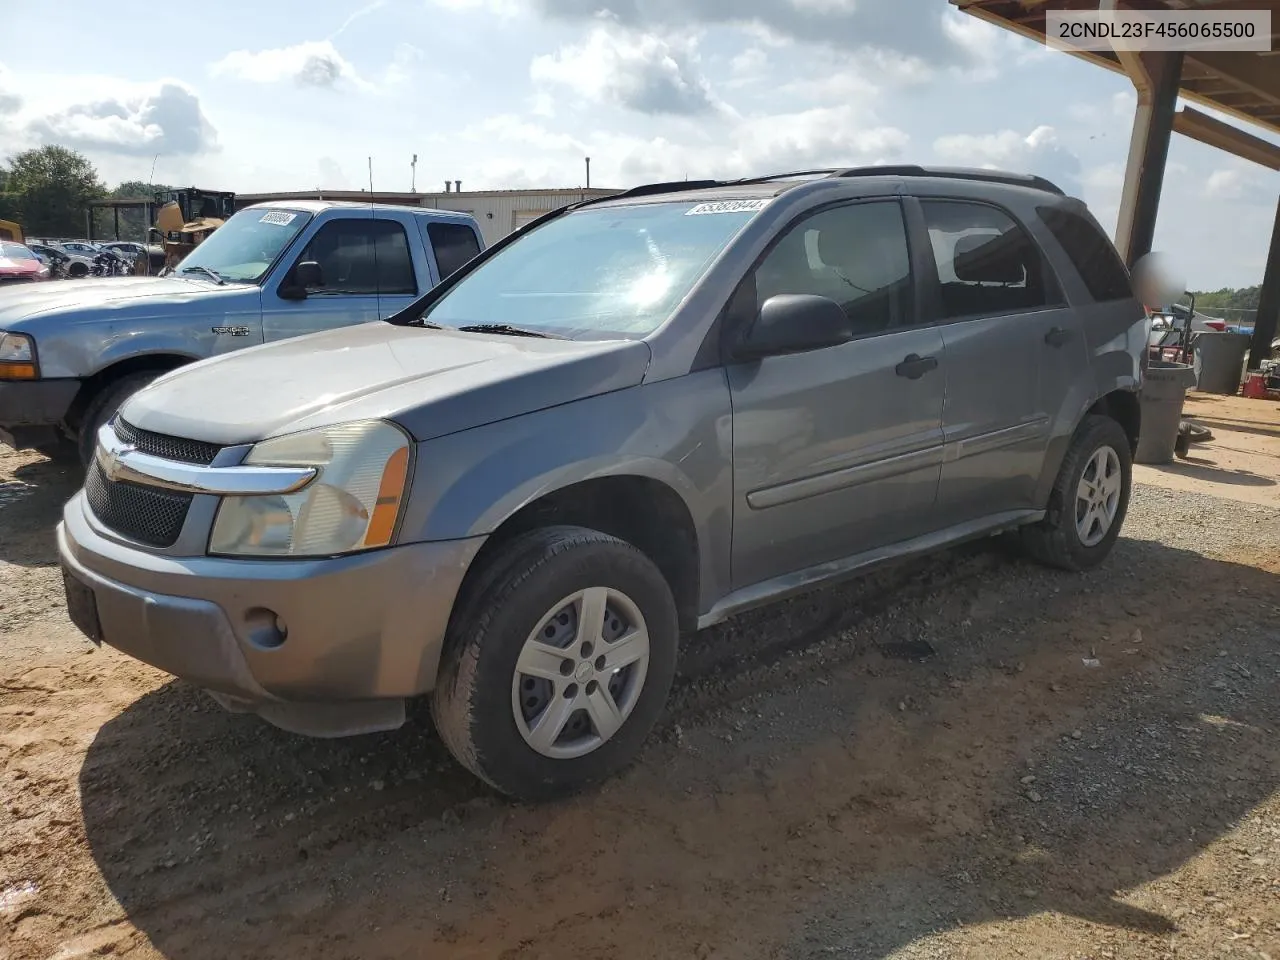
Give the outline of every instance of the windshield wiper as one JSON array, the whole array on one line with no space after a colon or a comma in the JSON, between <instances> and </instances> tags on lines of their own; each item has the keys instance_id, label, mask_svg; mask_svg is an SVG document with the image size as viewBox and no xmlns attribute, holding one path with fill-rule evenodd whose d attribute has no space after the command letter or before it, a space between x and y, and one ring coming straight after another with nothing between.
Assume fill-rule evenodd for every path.
<instances>
[{"instance_id":1,"label":"windshield wiper","mask_svg":"<svg viewBox=\"0 0 1280 960\"><path fill-rule=\"evenodd\" d=\"M216 272L208 267L197 265L182 267L180 272L184 274L194 272L200 272L206 275L219 285L225 285L227 281Z\"/></svg>"},{"instance_id":2,"label":"windshield wiper","mask_svg":"<svg viewBox=\"0 0 1280 960\"><path fill-rule=\"evenodd\" d=\"M503 335L565 340L569 338L555 334L515 326L507 324L490 323L459 326L455 329L461 332L493 333Z\"/></svg>"}]
</instances>

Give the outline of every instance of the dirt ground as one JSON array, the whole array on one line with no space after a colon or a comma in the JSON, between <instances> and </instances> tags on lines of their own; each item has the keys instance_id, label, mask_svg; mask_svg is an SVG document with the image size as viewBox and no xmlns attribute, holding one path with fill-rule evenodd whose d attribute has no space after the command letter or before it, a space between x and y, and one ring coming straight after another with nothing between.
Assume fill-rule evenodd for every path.
<instances>
[{"instance_id":1,"label":"dirt ground","mask_svg":"<svg viewBox=\"0 0 1280 960\"><path fill-rule=\"evenodd\" d=\"M59 508L78 480L41 459L0 448L0 956L7 958L584 958L874 958L1280 958L1280 523L1280 406L1227 398L1193 398L1188 408L1217 434L1187 462L1142 469L1124 536L1102 570L1071 577L1026 564L997 542L964 548L734 621L687 641L672 707L637 765L600 791L540 808L502 802L455 767L434 736L424 710L396 733L335 742L300 739L219 709L200 692L109 650L95 652L65 620L50 533Z\"/></svg>"}]
</instances>

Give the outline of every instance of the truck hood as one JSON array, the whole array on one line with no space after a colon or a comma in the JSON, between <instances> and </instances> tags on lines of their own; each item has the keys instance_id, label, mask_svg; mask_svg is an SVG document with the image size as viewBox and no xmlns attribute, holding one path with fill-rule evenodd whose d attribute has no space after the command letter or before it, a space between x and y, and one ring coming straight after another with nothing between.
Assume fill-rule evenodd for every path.
<instances>
[{"instance_id":1,"label":"truck hood","mask_svg":"<svg viewBox=\"0 0 1280 960\"><path fill-rule=\"evenodd\" d=\"M223 293L243 292L247 286L230 284L220 286L208 281L167 277L112 277L64 281L0 290L0 330L19 330L24 328L24 321L50 314L76 313L84 310L111 312L144 302L148 308L160 308L167 304Z\"/></svg>"},{"instance_id":2,"label":"truck hood","mask_svg":"<svg viewBox=\"0 0 1280 960\"><path fill-rule=\"evenodd\" d=\"M140 429L224 445L249 443L295 431L370 418L393 419L420 441L641 383L651 357L648 345L639 341L582 342L455 332L374 322L250 348L193 364L166 375L129 399L120 411L123 418Z\"/></svg>"}]
</instances>

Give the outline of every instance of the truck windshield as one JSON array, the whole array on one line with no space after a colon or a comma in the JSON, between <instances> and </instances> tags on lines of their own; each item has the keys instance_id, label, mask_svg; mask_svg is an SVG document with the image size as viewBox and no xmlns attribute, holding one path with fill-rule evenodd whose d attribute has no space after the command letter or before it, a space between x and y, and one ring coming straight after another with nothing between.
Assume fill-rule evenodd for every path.
<instances>
[{"instance_id":1,"label":"truck windshield","mask_svg":"<svg viewBox=\"0 0 1280 960\"><path fill-rule=\"evenodd\" d=\"M178 264L174 271L176 275L208 278L210 273L225 282L254 283L262 277L289 243L295 238L311 218L311 213L276 208L268 209L257 208L239 211L212 233Z\"/></svg>"},{"instance_id":2,"label":"truck windshield","mask_svg":"<svg viewBox=\"0 0 1280 960\"><path fill-rule=\"evenodd\" d=\"M583 209L559 217L525 235L468 274L425 314L430 323L451 327L498 323L578 339L638 339L660 327L713 261L766 201L731 201L713 203L667 202Z\"/></svg>"}]
</instances>

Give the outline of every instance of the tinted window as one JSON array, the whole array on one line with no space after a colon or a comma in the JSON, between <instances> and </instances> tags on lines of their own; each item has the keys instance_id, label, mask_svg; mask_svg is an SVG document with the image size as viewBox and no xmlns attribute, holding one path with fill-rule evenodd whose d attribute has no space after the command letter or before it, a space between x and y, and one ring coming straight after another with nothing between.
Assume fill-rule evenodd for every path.
<instances>
[{"instance_id":1,"label":"tinted window","mask_svg":"<svg viewBox=\"0 0 1280 960\"><path fill-rule=\"evenodd\" d=\"M447 277L480 252L479 243L473 230L467 225L441 222L428 223L427 231L435 256L441 279Z\"/></svg>"},{"instance_id":2,"label":"tinted window","mask_svg":"<svg viewBox=\"0 0 1280 960\"><path fill-rule=\"evenodd\" d=\"M1008 215L993 207L973 203L924 201L922 205L941 285L943 315L947 318L1030 310L1045 306L1047 302L1045 277L1040 252L1028 235Z\"/></svg>"},{"instance_id":3,"label":"tinted window","mask_svg":"<svg viewBox=\"0 0 1280 960\"><path fill-rule=\"evenodd\" d=\"M754 271L757 308L772 296L783 294L808 294L828 297L841 305L850 319L855 334L875 333L902 324L908 314L912 285L905 225L898 202L872 202L835 208L815 214L790 229Z\"/></svg>"},{"instance_id":4,"label":"tinted window","mask_svg":"<svg viewBox=\"0 0 1280 960\"><path fill-rule=\"evenodd\" d=\"M1090 294L1097 301L1110 301L1131 298L1133 294L1127 270L1111 242L1096 224L1083 215L1055 207L1041 207L1036 211L1062 247L1080 275Z\"/></svg>"},{"instance_id":5,"label":"tinted window","mask_svg":"<svg viewBox=\"0 0 1280 960\"><path fill-rule=\"evenodd\" d=\"M324 225L311 240L299 258L299 262L310 260L320 264L323 286L312 288L313 292L356 294L412 294L417 292L409 247L404 229L398 221L384 219L336 219Z\"/></svg>"}]
</instances>

